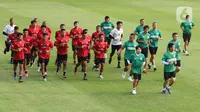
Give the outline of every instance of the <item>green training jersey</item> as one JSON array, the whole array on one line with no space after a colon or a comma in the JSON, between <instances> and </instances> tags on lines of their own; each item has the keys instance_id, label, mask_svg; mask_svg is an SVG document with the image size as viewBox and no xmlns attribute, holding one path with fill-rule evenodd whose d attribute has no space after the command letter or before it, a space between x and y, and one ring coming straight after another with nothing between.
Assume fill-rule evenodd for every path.
<instances>
[{"instance_id":1,"label":"green training jersey","mask_svg":"<svg viewBox=\"0 0 200 112\"><path fill-rule=\"evenodd\" d=\"M167 52L163 55L162 60L163 61L168 62L168 63L172 62L176 62L177 61L176 56L176 52ZM171 65L164 65L164 72L174 72L175 70L175 65L173 64Z\"/></svg>"},{"instance_id":2,"label":"green training jersey","mask_svg":"<svg viewBox=\"0 0 200 112\"><path fill-rule=\"evenodd\" d=\"M140 26L137 26L134 32L138 34L141 34L139 33L143 32L143 26L139 25Z\"/></svg>"},{"instance_id":3,"label":"green training jersey","mask_svg":"<svg viewBox=\"0 0 200 112\"><path fill-rule=\"evenodd\" d=\"M151 47L158 47L158 40L160 39L157 39L162 37L162 33L157 29L155 30L151 29L148 33L150 34L150 40L152 40L152 42L148 45Z\"/></svg>"},{"instance_id":4,"label":"green training jersey","mask_svg":"<svg viewBox=\"0 0 200 112\"><path fill-rule=\"evenodd\" d=\"M191 34L191 26L195 26L194 22L192 21L187 22L189 21L184 21L186 22L182 22L180 26L181 27L183 27L184 28L183 33L186 34Z\"/></svg>"},{"instance_id":5,"label":"green training jersey","mask_svg":"<svg viewBox=\"0 0 200 112\"><path fill-rule=\"evenodd\" d=\"M147 42L143 43L140 43L138 42L140 46L140 47L144 48L148 47L148 41L150 38L150 37L149 33L146 33L146 34L143 32L139 34L137 38L137 40L142 40Z\"/></svg>"},{"instance_id":6,"label":"green training jersey","mask_svg":"<svg viewBox=\"0 0 200 112\"><path fill-rule=\"evenodd\" d=\"M136 46L137 48L138 44L136 41L132 42L129 40L127 41L123 44L123 46L125 49L125 51L124 58L129 60L131 56L131 55L135 54Z\"/></svg>"},{"instance_id":7,"label":"green training jersey","mask_svg":"<svg viewBox=\"0 0 200 112\"><path fill-rule=\"evenodd\" d=\"M105 22L105 21L101 23L101 26L102 30L107 38L108 36L109 38L110 33L114 27L114 24L113 23L109 21L110 22Z\"/></svg>"},{"instance_id":8,"label":"green training jersey","mask_svg":"<svg viewBox=\"0 0 200 112\"><path fill-rule=\"evenodd\" d=\"M168 44L171 43L173 43L175 47L176 55L177 60L180 60L181 46L180 40L175 40L177 41L172 40L171 41L170 40ZM169 49L168 50L169 52Z\"/></svg>"},{"instance_id":9,"label":"green training jersey","mask_svg":"<svg viewBox=\"0 0 200 112\"><path fill-rule=\"evenodd\" d=\"M140 53L141 54L133 54L130 58L130 59L132 63L132 72L137 74L141 74L142 72L143 63L146 61L144 60L146 60L144 55Z\"/></svg>"}]
</instances>

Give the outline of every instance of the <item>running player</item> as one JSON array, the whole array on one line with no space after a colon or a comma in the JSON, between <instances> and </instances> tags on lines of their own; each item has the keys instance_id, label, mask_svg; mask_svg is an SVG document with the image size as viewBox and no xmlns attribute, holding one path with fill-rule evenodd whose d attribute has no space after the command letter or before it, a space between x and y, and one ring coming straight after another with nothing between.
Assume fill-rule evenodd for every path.
<instances>
[{"instance_id":1,"label":"running player","mask_svg":"<svg viewBox=\"0 0 200 112\"><path fill-rule=\"evenodd\" d=\"M97 41L98 41L100 33L101 35L102 33L105 37L104 32L102 32L101 27L102 26L98 25L96 27L96 33L95 31L92 35L92 40L94 44L96 40ZM105 40L105 39L104 38L104 40Z\"/></svg>"},{"instance_id":2,"label":"running player","mask_svg":"<svg viewBox=\"0 0 200 112\"><path fill-rule=\"evenodd\" d=\"M47 68L50 56L50 52L53 48L53 45L51 41L49 40L48 39L48 35L49 34L45 33L44 32L43 37L42 39L38 41L37 48L36 46L38 53L39 51L39 61L41 65L41 71L43 78L44 81L47 81L46 77L47 75Z\"/></svg>"},{"instance_id":3,"label":"running player","mask_svg":"<svg viewBox=\"0 0 200 112\"><path fill-rule=\"evenodd\" d=\"M14 29L14 33L13 33L9 35L8 36L7 42L8 41L11 46L14 42L15 41L17 40L17 35L19 31L19 27L17 26L15 26ZM10 62L12 65L13 61L13 52L11 50L11 58Z\"/></svg>"},{"instance_id":4,"label":"running player","mask_svg":"<svg viewBox=\"0 0 200 112\"><path fill-rule=\"evenodd\" d=\"M176 67L176 71L174 72L178 73L180 71L181 67L181 62L180 58L181 48L180 40L178 40L178 33L174 32L172 35L173 40L172 38L171 42L170 40L168 44L173 43L175 47L176 55L176 60L177 58L176 65L175 64ZM168 50L169 52L169 49Z\"/></svg>"},{"instance_id":5,"label":"running player","mask_svg":"<svg viewBox=\"0 0 200 112\"><path fill-rule=\"evenodd\" d=\"M30 24L29 31L29 35L33 38L34 44L35 46L36 42L37 38L37 34L38 34L40 30L40 26L38 25L36 20L33 20L33 24L31 26ZM32 68L33 66L34 61L35 63L35 59L37 56L37 52L35 47L34 45L31 50L32 57L31 66Z\"/></svg>"},{"instance_id":6,"label":"running player","mask_svg":"<svg viewBox=\"0 0 200 112\"><path fill-rule=\"evenodd\" d=\"M140 25L136 27L136 28L134 32L136 35L137 35L144 31L143 26L144 28L145 23L144 19L140 19Z\"/></svg>"},{"instance_id":7,"label":"running player","mask_svg":"<svg viewBox=\"0 0 200 112\"><path fill-rule=\"evenodd\" d=\"M110 21L110 17L109 16L105 16L105 21L101 23L101 26L102 30L104 33L106 37L106 41L108 44L109 46L111 42L110 36L109 38L111 32L114 28L114 24Z\"/></svg>"},{"instance_id":8,"label":"running player","mask_svg":"<svg viewBox=\"0 0 200 112\"><path fill-rule=\"evenodd\" d=\"M77 50L76 46L77 48L77 43L80 38L81 38L82 30L79 26L79 22L77 21L74 22L74 27L75 28L71 29L70 34L71 39L72 37L72 46L73 54L74 64L76 64Z\"/></svg>"},{"instance_id":9,"label":"running player","mask_svg":"<svg viewBox=\"0 0 200 112\"><path fill-rule=\"evenodd\" d=\"M83 32L85 32L87 36L87 40L88 38L90 48L88 50L88 58L87 63L91 62L90 61L91 56L90 51L92 47L92 38L93 37L89 36L88 31L88 29L83 29Z\"/></svg>"},{"instance_id":10,"label":"running player","mask_svg":"<svg viewBox=\"0 0 200 112\"><path fill-rule=\"evenodd\" d=\"M129 57L130 59L131 55L135 54L135 49L138 45L138 44L135 40L135 34L133 33L131 33L129 37L129 40L124 43L122 47L118 52L118 54L121 54L122 50L124 50L125 48L124 59L125 67L123 73L122 74L122 78L125 78L126 76L126 74L130 67L131 63ZM129 81L133 81L132 78L132 73L130 73L130 76L128 78Z\"/></svg>"},{"instance_id":11,"label":"running player","mask_svg":"<svg viewBox=\"0 0 200 112\"><path fill-rule=\"evenodd\" d=\"M184 47L184 48L183 52L187 55L185 56L189 56L189 54L187 48L188 48L191 37L192 32L191 31L194 27L195 25L193 21L191 21L190 15L187 15L186 17L186 21L181 23L181 25L180 25L183 32Z\"/></svg>"},{"instance_id":12,"label":"running player","mask_svg":"<svg viewBox=\"0 0 200 112\"><path fill-rule=\"evenodd\" d=\"M33 41L32 36L31 38L28 34L28 29L24 28L26 29L23 29L23 39L25 43L24 56L25 60L24 58L25 63L24 61L24 67L25 77L28 77L28 73L26 68L27 64L28 66L30 61L31 61L31 49L33 45Z\"/></svg>"},{"instance_id":13,"label":"running player","mask_svg":"<svg viewBox=\"0 0 200 112\"><path fill-rule=\"evenodd\" d=\"M74 72L76 75L77 69L80 65L82 65L84 74L84 78L82 79L87 80L87 67L88 53L88 49L90 49L90 43L88 39L87 38L87 32L83 32L82 37L82 38L78 40L77 46L78 50L78 62L75 67Z\"/></svg>"},{"instance_id":14,"label":"running player","mask_svg":"<svg viewBox=\"0 0 200 112\"><path fill-rule=\"evenodd\" d=\"M102 73L104 70L105 59L104 54L105 53L107 52L107 46L108 46L107 42L103 42L105 41L104 38L105 38L103 34L99 34L99 39L98 40L100 41L96 41L93 46L92 49L94 50L95 56L95 67L94 65L93 69L98 68L99 68L99 64L100 66L100 71L99 78L103 79Z\"/></svg>"},{"instance_id":15,"label":"running player","mask_svg":"<svg viewBox=\"0 0 200 112\"><path fill-rule=\"evenodd\" d=\"M142 68L144 66L145 62L145 57L141 52L142 48L141 50L141 47L137 46L136 49L136 53L131 56L130 59L132 63L132 71L134 78L133 85L132 94L136 95L134 94L136 94L136 89L138 85L140 80L141 80Z\"/></svg>"},{"instance_id":16,"label":"running player","mask_svg":"<svg viewBox=\"0 0 200 112\"><path fill-rule=\"evenodd\" d=\"M158 46L158 41L162 39L162 32L161 34L160 30L157 29L157 23L155 22L153 22L152 27L154 28L152 29L148 32L150 35L150 39L149 50L151 55L150 60L150 62L148 64L149 69L151 69L151 65L153 65L154 69L155 72L157 70L155 62L155 57L157 52Z\"/></svg>"},{"instance_id":17,"label":"running player","mask_svg":"<svg viewBox=\"0 0 200 112\"><path fill-rule=\"evenodd\" d=\"M5 37L5 46L4 53L5 55L7 51L8 53L10 48L10 43L8 41L8 35L12 34L13 32L14 34L14 28L16 25L14 23L14 18L10 18L9 22L11 23L7 25L6 24L5 28L4 28L2 33Z\"/></svg>"},{"instance_id":18,"label":"running player","mask_svg":"<svg viewBox=\"0 0 200 112\"><path fill-rule=\"evenodd\" d=\"M23 82L23 79L22 79L24 72L23 63L24 65L24 44L25 44L23 40L23 35L22 33L18 33L17 36L17 40L13 42L12 46L11 44L11 49L14 53L13 58L14 56L13 66L14 64L14 79L16 79L16 74L17 74L16 72L18 64L19 62L19 82Z\"/></svg>"},{"instance_id":19,"label":"running player","mask_svg":"<svg viewBox=\"0 0 200 112\"><path fill-rule=\"evenodd\" d=\"M111 64L112 60L112 57L117 49L117 51L121 48L122 44L123 33L122 24L124 24L120 21L117 22L117 27L112 30L110 34L110 38L112 39L111 46L111 52L109 60L109 64ZM120 62L121 64L120 60L121 62L121 54L119 54L118 57L118 63L117 68L121 68Z\"/></svg>"},{"instance_id":20,"label":"running player","mask_svg":"<svg viewBox=\"0 0 200 112\"><path fill-rule=\"evenodd\" d=\"M41 26L43 26L43 25L46 26L46 31L51 34L52 32L52 31L47 25L46 21L43 21L42 25Z\"/></svg>"},{"instance_id":21,"label":"running player","mask_svg":"<svg viewBox=\"0 0 200 112\"><path fill-rule=\"evenodd\" d=\"M66 69L67 65L68 51L68 46L69 48L68 43L69 39L69 35L66 35L66 33L65 29L62 29L61 32L61 36L56 38L56 40L54 44L57 48L58 57L56 58L58 59L57 66L56 74L58 74L60 68L62 63L63 63L63 78L66 78Z\"/></svg>"},{"instance_id":22,"label":"running player","mask_svg":"<svg viewBox=\"0 0 200 112\"><path fill-rule=\"evenodd\" d=\"M61 37L61 30L64 29L65 29L65 24L61 24L60 26L60 30L56 31L55 36L55 40L57 37ZM65 30L67 36L68 35L70 34L66 31Z\"/></svg>"},{"instance_id":23,"label":"running player","mask_svg":"<svg viewBox=\"0 0 200 112\"><path fill-rule=\"evenodd\" d=\"M137 41L139 44L139 45L142 49L142 55L143 53L146 59L146 62L144 66L143 72L146 73L146 69L148 62L148 44L150 41L149 40L150 36L148 32L149 28L148 24L147 26L146 24L144 27L144 32L141 32L138 36Z\"/></svg>"},{"instance_id":24,"label":"running player","mask_svg":"<svg viewBox=\"0 0 200 112\"><path fill-rule=\"evenodd\" d=\"M169 51L168 51L163 55L162 62L164 65L164 80L163 89L162 93L165 94L166 94L166 89L170 95L172 93L170 89L171 87L174 83L176 78L175 65L177 60L176 57L175 47L173 43L169 43L168 46ZM169 84L167 87L168 81L169 79Z\"/></svg>"}]
</instances>

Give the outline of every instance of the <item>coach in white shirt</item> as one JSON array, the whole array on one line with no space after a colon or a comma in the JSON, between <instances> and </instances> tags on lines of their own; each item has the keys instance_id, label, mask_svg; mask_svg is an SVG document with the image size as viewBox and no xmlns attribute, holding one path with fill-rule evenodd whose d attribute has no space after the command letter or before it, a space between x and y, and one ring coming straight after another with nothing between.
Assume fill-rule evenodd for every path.
<instances>
[{"instance_id":1,"label":"coach in white shirt","mask_svg":"<svg viewBox=\"0 0 200 112\"><path fill-rule=\"evenodd\" d=\"M110 38L112 39L111 44L111 52L109 62L110 65L112 61L112 57L117 49L117 51L121 48L122 44L123 33L122 24L124 24L120 21L117 22L117 27L112 30L110 34ZM122 54L118 55L118 64L117 68L121 68L120 63L121 59L121 55Z\"/></svg>"},{"instance_id":2,"label":"coach in white shirt","mask_svg":"<svg viewBox=\"0 0 200 112\"><path fill-rule=\"evenodd\" d=\"M4 54L6 54L6 52L9 52L10 44L7 40L8 39L8 35L14 33L14 27L17 25L14 25L14 18L10 18L10 24L6 25L4 29L3 28L3 33L2 33L5 37L5 44L6 48L4 50Z\"/></svg>"}]
</instances>

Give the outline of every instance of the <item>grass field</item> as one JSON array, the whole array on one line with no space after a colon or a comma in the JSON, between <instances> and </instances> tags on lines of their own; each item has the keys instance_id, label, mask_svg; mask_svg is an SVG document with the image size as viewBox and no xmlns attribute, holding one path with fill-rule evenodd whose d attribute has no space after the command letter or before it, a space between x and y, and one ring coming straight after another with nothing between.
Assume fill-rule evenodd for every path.
<instances>
[{"instance_id":1,"label":"grass field","mask_svg":"<svg viewBox=\"0 0 200 112\"><path fill-rule=\"evenodd\" d=\"M106 64L103 81L97 78L98 72L91 72L92 63L89 64L88 81L82 81L83 74L80 72L75 76L72 72L74 68L71 49L69 53L69 57L67 75L67 79L63 80L60 76L55 76L55 67L54 62L56 54L56 50L55 47L51 54L51 60L49 65L48 82L43 82L37 70L36 65L32 69L28 69L30 77L22 84L17 83L13 78L12 66L8 64L10 55L11 54L3 55L4 43L4 37L1 35L0 42L0 87L0 112L133 112L190 112L199 112L200 99L200 87L199 89L200 81L198 62L200 62L199 55L200 48L199 45L200 41L198 37L200 34L198 31L198 26L200 17L199 13L200 9L200 0L125 0L49 0L0 0L0 32L8 22L9 18L14 17L17 25L22 29L29 26L30 21L35 17L38 17L40 23L45 19L53 30L53 35L56 30L58 30L61 23L66 23L68 32L73 26L73 20L79 20L82 28L88 28L90 33L94 32L96 25L103 21L105 15L109 15L114 23L118 20L124 21L124 40L128 39L128 36L139 23L139 18L144 18L149 26L154 21L158 22L159 28L162 31L164 39L160 43L158 54L156 58L158 71L154 72L151 70L146 74L143 75L143 79L140 84L137 90L138 94L134 97L131 93L132 87L132 83L120 77L123 69L117 69L116 66L117 62L115 61L110 65ZM187 57L182 54L182 68L181 72L177 74L177 81L172 89L173 93L172 95L162 95L161 92L163 80L163 65L161 65L161 58L166 49L166 45L171 38L171 34L175 31L181 33L178 22L176 20L175 10L179 6L191 6L193 9L193 15L196 26L193 31L192 40L189 51L191 56Z\"/></svg>"}]
</instances>

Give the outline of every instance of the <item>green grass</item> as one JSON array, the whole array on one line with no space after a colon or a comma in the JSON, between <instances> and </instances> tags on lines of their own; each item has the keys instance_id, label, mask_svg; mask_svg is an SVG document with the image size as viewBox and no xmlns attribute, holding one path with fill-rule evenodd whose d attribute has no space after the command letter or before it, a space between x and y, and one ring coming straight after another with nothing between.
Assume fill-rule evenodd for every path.
<instances>
[{"instance_id":1,"label":"green grass","mask_svg":"<svg viewBox=\"0 0 200 112\"><path fill-rule=\"evenodd\" d=\"M48 82L42 82L36 67L29 69L29 73L30 77L22 84L17 83L17 81L13 80L12 71L12 66L8 63L10 55L11 54L3 55L4 43L4 37L0 38L1 43L0 46L0 86L0 112L83 112L151 112L189 112L200 112L199 106L200 88L199 89L200 80L198 62L200 61L199 56L200 47L199 47L198 26L200 17L199 13L200 9L200 2L197 0L181 0L177 1L171 0L124 0L122 1L114 0L36 0L32 1L24 0L0 0L0 31L2 31L3 27L7 24L10 17L14 17L17 25L22 29L29 26L30 20L35 17L39 18L40 23L44 20L48 21L49 26L53 29L53 33L58 30L61 23L66 23L68 32L73 26L73 20L79 20L82 28L88 28L90 33L94 31L96 25L103 21L104 15L109 15L114 23L118 20L122 20L124 23L124 40L127 40L129 35L138 24L140 18L144 18L147 24L151 25L152 22L157 21L159 24L159 28L163 34L164 40L160 41L160 44L157 57L156 56L158 71L156 72L149 71L148 74L144 74L141 82L137 91L139 93L135 96L131 95L132 83L120 77L123 69L115 69L117 63L115 60L111 65L105 64L104 80L100 80L96 78L99 73L91 72L92 63L89 64L88 81L82 81L83 74L80 72L75 76L73 75L72 52L69 52L68 70L67 72L68 76L66 80L62 80L61 76L56 76L54 62L56 54L56 50L55 47L51 54L51 59L48 69L49 73ZM175 31L181 33L181 31L177 22L175 12L177 6L191 6L193 9L194 20L196 24L192 37L192 42L189 49L191 56L187 57L182 55L182 68L181 72L177 74L177 80L172 89L174 93L171 95L164 95L160 94L162 88L163 78L163 65L161 65L161 58L166 48L166 44L171 38L171 34Z\"/></svg>"}]
</instances>

